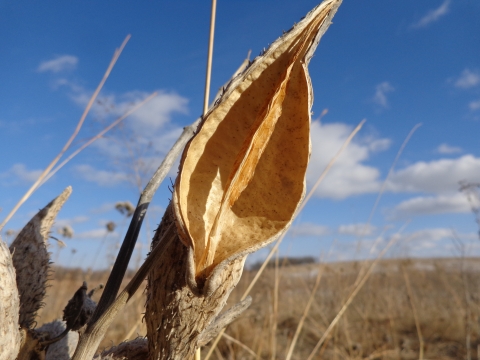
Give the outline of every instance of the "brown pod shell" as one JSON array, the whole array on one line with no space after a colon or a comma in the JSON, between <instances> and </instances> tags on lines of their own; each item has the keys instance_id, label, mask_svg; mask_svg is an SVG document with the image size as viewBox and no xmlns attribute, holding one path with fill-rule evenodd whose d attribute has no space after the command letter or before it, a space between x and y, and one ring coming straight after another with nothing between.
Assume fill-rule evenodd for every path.
<instances>
[{"instance_id":1,"label":"brown pod shell","mask_svg":"<svg viewBox=\"0 0 480 360\"><path fill-rule=\"evenodd\" d=\"M205 116L196 135L187 145L181 158L179 175L176 181L173 198L173 204L178 232L183 243L194 250L195 279L200 282L207 279L217 265L237 254L253 252L276 239L290 224L299 205L305 194L305 176L310 154L310 128L313 93L307 66L320 39L330 24L341 0L325 0L289 31L277 40L242 73L232 81L218 102Z\"/></svg>"},{"instance_id":2,"label":"brown pod shell","mask_svg":"<svg viewBox=\"0 0 480 360\"><path fill-rule=\"evenodd\" d=\"M51 228L58 213L72 192L72 188L69 186L56 198L34 216L20 232L10 246L13 262L16 272L16 278L20 299L20 314L19 323L22 327L29 328L33 325L37 312L43 304L43 300L45 296L46 283L49 276L50 255L47 248L48 244L48 239Z\"/></svg>"},{"instance_id":3,"label":"brown pod shell","mask_svg":"<svg viewBox=\"0 0 480 360\"><path fill-rule=\"evenodd\" d=\"M10 252L7 246L0 237L0 360L15 360L18 354L21 342L21 337L18 324L19 314L19 297L16 282L15 268L14 268Z\"/></svg>"}]
</instances>

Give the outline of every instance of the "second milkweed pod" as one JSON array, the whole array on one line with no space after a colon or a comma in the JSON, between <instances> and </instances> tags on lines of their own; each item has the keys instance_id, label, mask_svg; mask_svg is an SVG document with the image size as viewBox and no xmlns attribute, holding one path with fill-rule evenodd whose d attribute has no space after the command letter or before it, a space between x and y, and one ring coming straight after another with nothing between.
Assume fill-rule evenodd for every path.
<instances>
[{"instance_id":1,"label":"second milkweed pod","mask_svg":"<svg viewBox=\"0 0 480 360\"><path fill-rule=\"evenodd\" d=\"M51 228L58 213L71 194L72 188L69 186L57 197L41 210L24 226L10 246L10 251L12 255L13 264L16 271L16 278L18 290L20 297L20 310L19 323L22 327L31 328L34 323L37 312L42 306L46 291L47 282L49 274L50 255L48 251L48 240Z\"/></svg>"},{"instance_id":2,"label":"second milkweed pod","mask_svg":"<svg viewBox=\"0 0 480 360\"><path fill-rule=\"evenodd\" d=\"M186 147L180 163L180 171L176 181L173 198L175 218L180 238L185 245L191 248L195 281L201 284L221 262L233 256L253 252L274 240L288 227L305 193L305 177L310 151L310 113L313 100L313 93L307 66L321 37L328 27L342 0L325 0L289 31L276 41L240 75L232 81L219 102L205 116L195 136Z\"/></svg>"}]
</instances>

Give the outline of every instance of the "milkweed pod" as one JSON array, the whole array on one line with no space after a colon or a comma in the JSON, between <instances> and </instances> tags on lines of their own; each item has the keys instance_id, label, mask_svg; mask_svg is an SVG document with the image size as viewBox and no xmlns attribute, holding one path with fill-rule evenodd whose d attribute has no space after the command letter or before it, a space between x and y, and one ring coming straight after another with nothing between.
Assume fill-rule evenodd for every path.
<instances>
[{"instance_id":1,"label":"milkweed pod","mask_svg":"<svg viewBox=\"0 0 480 360\"><path fill-rule=\"evenodd\" d=\"M42 209L24 226L10 246L10 251L12 255L13 264L16 271L16 278L20 300L20 310L19 323L22 327L29 328L33 326L37 312L42 305L45 297L47 282L49 275L50 254L48 251L48 240L51 228L60 210L71 194L72 189L69 185L61 194Z\"/></svg>"},{"instance_id":2,"label":"milkweed pod","mask_svg":"<svg viewBox=\"0 0 480 360\"><path fill-rule=\"evenodd\" d=\"M204 281L221 262L237 254L247 254L265 246L279 236L289 225L305 193L305 177L310 151L310 118L313 94L307 66L321 37L329 26L341 0L325 0L289 31L277 40L242 73L231 81L220 100L204 117L195 136L187 145L181 158L180 171L175 184L173 199L175 220L181 241L192 249L196 281Z\"/></svg>"}]
</instances>

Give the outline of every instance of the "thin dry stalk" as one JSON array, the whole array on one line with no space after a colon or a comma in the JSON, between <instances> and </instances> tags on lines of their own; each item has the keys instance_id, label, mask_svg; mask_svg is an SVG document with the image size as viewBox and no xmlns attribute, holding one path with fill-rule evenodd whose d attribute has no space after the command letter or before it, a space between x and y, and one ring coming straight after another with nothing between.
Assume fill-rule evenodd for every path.
<instances>
[{"instance_id":1,"label":"thin dry stalk","mask_svg":"<svg viewBox=\"0 0 480 360\"><path fill-rule=\"evenodd\" d=\"M411 305L415 323L416 328L419 340L419 360L423 360L424 352L424 342L421 330L420 322L414 301L413 293L410 282L409 277L406 271L405 270L404 266L402 266L402 270L407 290L407 292L410 304Z\"/></svg>"},{"instance_id":2,"label":"thin dry stalk","mask_svg":"<svg viewBox=\"0 0 480 360\"><path fill-rule=\"evenodd\" d=\"M336 325L349 306L368 279L374 268L378 262L385 254L388 250L397 240L397 236L393 236L387 245L372 263L366 273L362 278L360 282L358 283L348 299L337 314L316 345L307 359L308 360L312 360L314 356L329 334ZM399 234L405 228L406 224L400 229Z\"/></svg>"},{"instance_id":3,"label":"thin dry stalk","mask_svg":"<svg viewBox=\"0 0 480 360\"><path fill-rule=\"evenodd\" d=\"M205 115L208 110L208 106L210 89L211 73L213 53L214 37L215 26L216 6L216 0L212 0L211 15L209 42L208 55L207 59L206 80L205 88L204 101L203 114Z\"/></svg>"},{"instance_id":4,"label":"thin dry stalk","mask_svg":"<svg viewBox=\"0 0 480 360\"><path fill-rule=\"evenodd\" d=\"M247 346L241 342L236 339L232 337L227 334L224 334L224 337L228 340L236 344L245 350L256 359L260 358L255 353L255 352Z\"/></svg>"},{"instance_id":5,"label":"thin dry stalk","mask_svg":"<svg viewBox=\"0 0 480 360\"><path fill-rule=\"evenodd\" d=\"M127 35L120 47L115 50L113 57L103 77L89 101L72 135L59 153L41 174L35 182L14 207L0 225L0 232L6 224L21 206L33 193L40 185L48 174L57 163L70 146L71 144L78 134L94 102L98 95L111 72L123 49L131 36Z\"/></svg>"},{"instance_id":6,"label":"thin dry stalk","mask_svg":"<svg viewBox=\"0 0 480 360\"><path fill-rule=\"evenodd\" d=\"M93 357L111 322L118 312L125 307L125 306L135 293L143 282L151 268L164 260L165 249L171 245L174 239L174 235L173 226L169 226L163 235L158 244L151 252L145 261L130 282L107 309L94 323L89 324L83 336L81 337L72 360L89 360Z\"/></svg>"},{"instance_id":7,"label":"thin dry stalk","mask_svg":"<svg viewBox=\"0 0 480 360\"><path fill-rule=\"evenodd\" d=\"M369 227L374 214L382 196L385 190L387 183L393 172L400 157L411 138L416 131L423 123L417 123L408 134L398 151L394 160L385 179L382 184L381 188L378 194L367 221L360 236L357 247L359 249L362 241ZM366 267L362 267L357 278L355 285L361 278ZM371 251L377 246L378 242L375 242L372 246Z\"/></svg>"},{"instance_id":8,"label":"thin dry stalk","mask_svg":"<svg viewBox=\"0 0 480 360\"><path fill-rule=\"evenodd\" d=\"M142 101L133 107L120 117L118 118L108 126L106 127L100 132L85 143L70 155L62 162L50 172L48 174L41 183L40 186L50 179L53 175L77 155L87 147L97 140L103 137L103 135L129 116L152 99L157 95L157 92L154 92Z\"/></svg>"},{"instance_id":9,"label":"thin dry stalk","mask_svg":"<svg viewBox=\"0 0 480 360\"><path fill-rule=\"evenodd\" d=\"M273 303L272 324L271 335L272 333L271 342L271 360L275 360L276 356L276 350L277 342L276 335L278 319L278 300L279 278L279 252L277 251L275 261L274 280Z\"/></svg>"},{"instance_id":10,"label":"thin dry stalk","mask_svg":"<svg viewBox=\"0 0 480 360\"><path fill-rule=\"evenodd\" d=\"M327 174L330 169L352 140L354 136L358 133L366 121L364 118L352 132L334 157L330 161L325 168L314 185L309 192L293 217L293 221L303 209ZM279 238L264 261L262 265L241 298L243 300L247 297L266 267L274 253L277 251L288 230L288 228ZM215 339L205 358L205 360L209 359L225 331L224 328Z\"/></svg>"},{"instance_id":11,"label":"thin dry stalk","mask_svg":"<svg viewBox=\"0 0 480 360\"><path fill-rule=\"evenodd\" d=\"M216 11L216 0L212 0L211 13L209 40L208 54L207 58L206 77L204 99L203 115L204 117L208 110L209 97L210 93L211 74L213 54L214 38L215 25ZM195 360L201 360L201 348L198 348L195 353Z\"/></svg>"},{"instance_id":12,"label":"thin dry stalk","mask_svg":"<svg viewBox=\"0 0 480 360\"><path fill-rule=\"evenodd\" d=\"M304 323L314 299L323 273L324 267L323 263L320 263L319 266L315 284L313 288L303 314L298 325L292 341L289 348L286 358L286 360L290 360L297 342Z\"/></svg>"}]
</instances>

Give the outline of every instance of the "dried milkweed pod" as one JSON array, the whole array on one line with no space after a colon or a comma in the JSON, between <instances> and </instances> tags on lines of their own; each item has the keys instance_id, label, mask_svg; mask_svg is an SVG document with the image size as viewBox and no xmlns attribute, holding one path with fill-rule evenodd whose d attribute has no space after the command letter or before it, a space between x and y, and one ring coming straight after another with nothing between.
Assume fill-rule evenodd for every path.
<instances>
[{"instance_id":1,"label":"dried milkweed pod","mask_svg":"<svg viewBox=\"0 0 480 360\"><path fill-rule=\"evenodd\" d=\"M240 304L227 311L230 315L223 317L218 315L241 276L246 255L270 243L288 227L305 193L305 175L310 152L310 113L313 97L307 66L320 39L329 26L341 0L326 0L273 44L244 71L232 80L217 103L205 116L195 136L187 145L181 158L179 175L176 181L171 204L167 209L152 244L155 252L161 247L163 256L149 274L145 317L147 325L149 356L153 359L190 359L196 348L201 346L243 311L249 303ZM169 233L175 223L176 234Z\"/></svg>"},{"instance_id":2,"label":"dried milkweed pod","mask_svg":"<svg viewBox=\"0 0 480 360\"><path fill-rule=\"evenodd\" d=\"M179 176L176 181L173 200L176 223L182 242L193 250L193 263L195 282L200 283L207 278L218 264L234 255L250 253L271 242L289 226L295 212L305 193L305 177L310 151L309 127L313 94L307 67L317 45L339 4L340 0L328 0L313 10L300 22L268 48L262 56L256 58L249 68L231 82L218 104L207 113L196 135L188 144L181 159Z\"/></svg>"},{"instance_id":3,"label":"dried milkweed pod","mask_svg":"<svg viewBox=\"0 0 480 360\"><path fill-rule=\"evenodd\" d=\"M11 256L8 248L0 236L0 360L6 360L15 359L19 351L21 340L18 324L19 314L19 297L16 282L15 270L13 265Z\"/></svg>"},{"instance_id":4,"label":"dried milkweed pod","mask_svg":"<svg viewBox=\"0 0 480 360\"><path fill-rule=\"evenodd\" d=\"M20 295L20 313L19 324L24 327L31 328L37 312L42 305L43 300L45 296L46 283L48 279L50 258L47 248L50 230L59 211L70 195L72 191L71 187L67 187L62 193L34 216L25 226L20 232L10 246L10 250L12 254L13 264L15 268L18 291Z\"/></svg>"}]
</instances>

